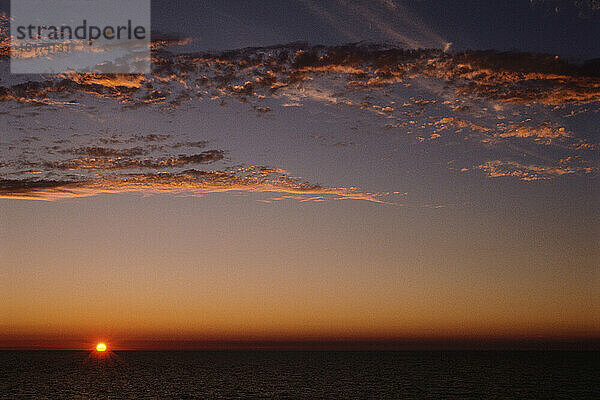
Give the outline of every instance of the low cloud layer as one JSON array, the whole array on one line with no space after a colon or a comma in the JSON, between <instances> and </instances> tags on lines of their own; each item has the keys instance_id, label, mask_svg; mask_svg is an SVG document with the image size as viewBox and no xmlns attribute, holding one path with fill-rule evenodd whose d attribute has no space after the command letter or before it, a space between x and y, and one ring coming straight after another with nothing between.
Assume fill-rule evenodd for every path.
<instances>
[{"instance_id":1,"label":"low cloud layer","mask_svg":"<svg viewBox=\"0 0 600 400\"><path fill-rule=\"evenodd\" d=\"M41 200L54 200L63 198L84 197L108 193L125 193L129 192L162 193L192 195L236 191L260 193L281 193L298 195L297 199L309 201L335 199L351 199L382 203L377 194L363 192L354 188L335 188L306 183L297 178L291 177L284 171L261 167L251 167L243 169L219 171L207 171L192 169L174 173L140 173L109 175L100 177L78 178L59 180L37 179L0 180L0 197Z\"/></svg>"}]
</instances>

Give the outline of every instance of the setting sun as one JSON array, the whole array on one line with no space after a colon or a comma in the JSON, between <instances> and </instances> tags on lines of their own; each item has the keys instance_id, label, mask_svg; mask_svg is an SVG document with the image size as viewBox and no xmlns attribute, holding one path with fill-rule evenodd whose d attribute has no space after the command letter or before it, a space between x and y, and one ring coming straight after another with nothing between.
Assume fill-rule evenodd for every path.
<instances>
[{"instance_id":1,"label":"setting sun","mask_svg":"<svg viewBox=\"0 0 600 400\"><path fill-rule=\"evenodd\" d=\"M96 346L96 351L101 352L103 352L107 350L107 346L103 343L98 343Z\"/></svg>"}]
</instances>

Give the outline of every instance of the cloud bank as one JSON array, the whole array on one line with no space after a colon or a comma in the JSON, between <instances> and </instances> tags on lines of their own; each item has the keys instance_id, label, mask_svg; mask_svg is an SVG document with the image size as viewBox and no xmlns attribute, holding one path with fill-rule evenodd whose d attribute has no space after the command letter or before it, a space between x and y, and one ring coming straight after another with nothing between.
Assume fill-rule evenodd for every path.
<instances>
[{"instance_id":1,"label":"cloud bank","mask_svg":"<svg viewBox=\"0 0 600 400\"><path fill-rule=\"evenodd\" d=\"M425 145L443 146L459 142L478 147L480 155L490 154L489 148L502 157L484 159L455 169L470 173L477 172L493 178L504 176L525 181L554 179L563 176L596 176L599 169L597 158L598 138L569 128L568 120L597 114L600 109L600 66L593 62L576 66L548 55L481 51L452 54L434 49L407 50L387 45L359 44L332 47L297 44L211 53L174 54L168 51L169 45L184 43L186 38L162 38L155 43L153 54L154 73L146 75L67 74L53 77L42 76L0 86L0 103L6 115L20 119L25 111L72 108L84 111L95 98L121 106L121 112L140 109L163 112L205 102L240 101L258 116L275 114L278 107L303 107L310 104L331 108L334 112L371 115L379 121L378 129L408 136ZM205 149L206 141L188 142L175 140L169 135L151 134L128 138L96 138L82 146L35 145L45 150L46 158L30 148L37 142L34 136L23 137L20 143L5 143L0 153L0 195L7 197L50 199L113 192L174 192L205 193L238 190L253 192L272 192L380 201L377 194L346 188L327 187L304 183L282 171L266 173L262 167L199 169L202 165L216 164L227 159L227 152L220 149ZM355 143L346 140L333 143Z\"/></svg>"}]
</instances>

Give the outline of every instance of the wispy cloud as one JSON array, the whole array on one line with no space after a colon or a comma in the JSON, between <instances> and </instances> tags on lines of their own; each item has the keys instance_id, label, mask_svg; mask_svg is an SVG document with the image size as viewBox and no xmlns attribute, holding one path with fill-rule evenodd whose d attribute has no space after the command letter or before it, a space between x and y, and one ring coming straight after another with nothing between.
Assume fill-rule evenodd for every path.
<instances>
[{"instance_id":1,"label":"wispy cloud","mask_svg":"<svg viewBox=\"0 0 600 400\"><path fill-rule=\"evenodd\" d=\"M261 166L227 166L226 151L217 149L197 151L208 146L208 141L191 141L172 135L151 133L128 136L113 135L109 137L78 136L78 140L88 144L81 146L73 146L73 140L62 139L49 144L46 138L31 136L26 141L10 142L1 151L4 160L0 164L0 197L45 200L91 196L103 193L120 193L129 192L198 195L213 193L237 191L259 193L277 193L296 196L303 201L321 201L339 199L352 199L383 203L383 194L367 192L354 188L325 186L311 183L291 175L283 169ZM208 170L198 168L209 164L216 168ZM182 154L173 155L176 150Z\"/></svg>"}]
</instances>

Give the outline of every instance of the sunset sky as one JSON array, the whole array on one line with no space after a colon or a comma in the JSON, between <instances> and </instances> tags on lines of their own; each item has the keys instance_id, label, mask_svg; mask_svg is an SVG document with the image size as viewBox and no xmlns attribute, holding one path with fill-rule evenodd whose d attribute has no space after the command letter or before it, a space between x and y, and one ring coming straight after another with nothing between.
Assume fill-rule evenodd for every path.
<instances>
[{"instance_id":1,"label":"sunset sky","mask_svg":"<svg viewBox=\"0 0 600 400\"><path fill-rule=\"evenodd\" d=\"M510 2L456 1L442 7L435 1L300 1L253 1L153 2L153 74L144 75L10 75L7 47L1 47L0 70L0 348L92 348L101 339L114 348L147 348L152 341L168 347L197 346L212 342L509 340L594 341L600 340L600 158L600 62L582 64L600 55L600 12L598 1L517 0ZM7 45L9 2L1 1L3 42Z\"/></svg>"}]
</instances>

